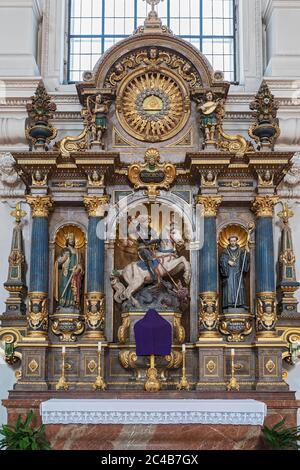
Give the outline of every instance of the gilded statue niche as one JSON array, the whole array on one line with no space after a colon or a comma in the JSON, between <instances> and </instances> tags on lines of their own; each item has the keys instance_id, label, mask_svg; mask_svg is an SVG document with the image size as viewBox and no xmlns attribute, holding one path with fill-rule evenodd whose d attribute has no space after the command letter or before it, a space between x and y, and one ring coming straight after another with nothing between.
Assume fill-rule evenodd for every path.
<instances>
[{"instance_id":1,"label":"gilded statue niche","mask_svg":"<svg viewBox=\"0 0 300 470\"><path fill-rule=\"evenodd\" d=\"M250 240L251 234L254 229L254 224L249 224L248 229L238 224L231 224L224 227L219 234L218 246L219 256L219 274L220 284L219 288L220 298L220 330L227 338L228 342L240 342L253 331L253 311L251 314L251 289L252 291L250 270L251 266L250 245Z\"/></svg>"},{"instance_id":2,"label":"gilded statue niche","mask_svg":"<svg viewBox=\"0 0 300 470\"><path fill-rule=\"evenodd\" d=\"M53 333L60 336L61 341L75 341L77 335L81 334L84 330L84 319L83 315L84 303L84 289L86 237L82 229L71 223L60 228L57 232L55 237L53 287L54 311L51 317Z\"/></svg>"}]
</instances>

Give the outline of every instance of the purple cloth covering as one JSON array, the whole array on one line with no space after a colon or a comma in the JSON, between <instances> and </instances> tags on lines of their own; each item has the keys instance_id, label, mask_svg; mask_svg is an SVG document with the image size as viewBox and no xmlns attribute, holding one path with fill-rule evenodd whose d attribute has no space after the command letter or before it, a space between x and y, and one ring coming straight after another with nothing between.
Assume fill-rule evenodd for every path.
<instances>
[{"instance_id":1,"label":"purple cloth covering","mask_svg":"<svg viewBox=\"0 0 300 470\"><path fill-rule=\"evenodd\" d=\"M172 329L171 324L158 314L157 310L150 309L141 320L138 321L134 326L134 331L136 343L136 352L137 356L155 355L159 355L163 356L171 354L172 338Z\"/></svg>"}]
</instances>

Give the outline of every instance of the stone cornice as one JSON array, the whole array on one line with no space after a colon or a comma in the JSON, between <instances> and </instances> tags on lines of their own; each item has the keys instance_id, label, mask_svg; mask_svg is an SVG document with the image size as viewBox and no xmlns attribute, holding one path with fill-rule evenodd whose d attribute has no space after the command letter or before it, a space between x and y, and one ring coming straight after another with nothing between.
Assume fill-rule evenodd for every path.
<instances>
[{"instance_id":1,"label":"stone cornice","mask_svg":"<svg viewBox=\"0 0 300 470\"><path fill-rule=\"evenodd\" d=\"M0 8L21 8L32 7L35 14L39 20L42 16L44 4L44 0L2 0L0 4Z\"/></svg>"}]
</instances>

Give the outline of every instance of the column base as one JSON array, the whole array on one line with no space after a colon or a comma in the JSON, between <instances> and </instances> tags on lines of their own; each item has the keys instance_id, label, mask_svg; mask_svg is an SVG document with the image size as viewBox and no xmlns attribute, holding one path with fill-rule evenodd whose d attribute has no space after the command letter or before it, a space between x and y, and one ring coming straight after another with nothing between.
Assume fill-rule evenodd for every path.
<instances>
[{"instance_id":1,"label":"column base","mask_svg":"<svg viewBox=\"0 0 300 470\"><path fill-rule=\"evenodd\" d=\"M280 341L280 339L277 332L275 331L266 331L262 332L258 332L256 335L256 338L257 342L266 341Z\"/></svg>"},{"instance_id":2,"label":"column base","mask_svg":"<svg viewBox=\"0 0 300 470\"><path fill-rule=\"evenodd\" d=\"M202 333L201 334L198 339L198 342L208 342L206 341L212 342L210 341L217 342L223 342L223 338L222 337L218 331L210 331L212 332L207 331Z\"/></svg>"},{"instance_id":3,"label":"column base","mask_svg":"<svg viewBox=\"0 0 300 470\"><path fill-rule=\"evenodd\" d=\"M48 344L48 339L49 341L48 334L44 335L42 333L40 334L34 333L36 334L31 334L27 333L29 334L23 338L22 337L22 342L34 342L34 343L38 342L43 343L47 343L47 344L43 344L43 346L47 346Z\"/></svg>"},{"instance_id":4,"label":"column base","mask_svg":"<svg viewBox=\"0 0 300 470\"><path fill-rule=\"evenodd\" d=\"M83 340L87 339L90 340L106 341L106 339L103 333L104 332L99 331L95 331L89 330L91 331L86 331L84 335Z\"/></svg>"}]
</instances>

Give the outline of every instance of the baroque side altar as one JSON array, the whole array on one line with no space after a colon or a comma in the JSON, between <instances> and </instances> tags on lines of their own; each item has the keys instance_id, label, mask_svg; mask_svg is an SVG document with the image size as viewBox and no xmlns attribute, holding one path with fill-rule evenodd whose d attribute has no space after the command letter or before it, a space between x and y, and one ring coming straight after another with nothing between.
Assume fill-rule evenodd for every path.
<instances>
[{"instance_id":1,"label":"baroque side altar","mask_svg":"<svg viewBox=\"0 0 300 470\"><path fill-rule=\"evenodd\" d=\"M284 362L294 362L293 352L300 341L300 316L294 294L300 286L296 278L292 234L289 222L291 211L284 204L279 220L275 220L274 207L280 203L276 190L291 166L292 153L274 151L274 145L280 132L277 119L277 104L266 83L262 84L252 105L253 121L248 138L226 133L224 123L226 101L230 84L224 81L222 72L213 71L205 57L162 25L153 8L145 24L131 36L110 49L77 87L84 127L80 135L58 136L50 121L56 107L41 82L28 107L29 123L26 132L29 143L29 152L13 152L14 167L26 186L26 201L31 210L31 257L25 257L22 236L23 205L18 204L12 215L15 219L6 288L9 294L1 320L0 337L4 344L7 362L14 367L22 363L10 400L32 396L39 400L69 394L78 398L100 393L135 392L140 396L160 390L181 397L223 397L239 391L243 397L261 396L266 402L275 395L293 403L294 397L285 380ZM152 308L172 326L172 345L170 354L153 357L136 354L134 325ZM280 270L276 275L273 230L275 221L281 224ZM30 273L28 287L25 278L26 262Z\"/></svg>"}]
</instances>

